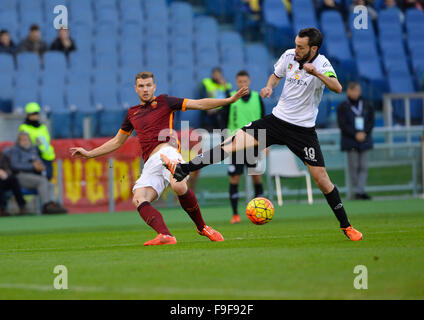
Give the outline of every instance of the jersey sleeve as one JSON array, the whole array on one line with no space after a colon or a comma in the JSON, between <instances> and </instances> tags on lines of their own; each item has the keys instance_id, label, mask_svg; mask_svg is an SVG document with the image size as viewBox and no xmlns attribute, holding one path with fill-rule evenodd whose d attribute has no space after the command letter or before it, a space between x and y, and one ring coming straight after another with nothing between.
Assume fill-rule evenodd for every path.
<instances>
[{"instance_id":1,"label":"jersey sleeve","mask_svg":"<svg viewBox=\"0 0 424 320\"><path fill-rule=\"evenodd\" d=\"M180 98L169 96L165 96L165 99L169 107L173 110L179 110L186 111L186 106L188 99Z\"/></svg>"},{"instance_id":2,"label":"jersey sleeve","mask_svg":"<svg viewBox=\"0 0 424 320\"><path fill-rule=\"evenodd\" d=\"M119 132L120 132L129 136L133 130L134 129L132 124L129 119L128 115L128 111L121 125Z\"/></svg>"},{"instance_id":3,"label":"jersey sleeve","mask_svg":"<svg viewBox=\"0 0 424 320\"><path fill-rule=\"evenodd\" d=\"M331 64L328 60L329 59L324 59L320 68L318 71L326 76L331 77L337 78L337 76L334 69Z\"/></svg>"},{"instance_id":4,"label":"jersey sleeve","mask_svg":"<svg viewBox=\"0 0 424 320\"><path fill-rule=\"evenodd\" d=\"M274 66L274 74L279 78L284 78L286 75L286 62L287 52L288 51L284 52Z\"/></svg>"}]
</instances>

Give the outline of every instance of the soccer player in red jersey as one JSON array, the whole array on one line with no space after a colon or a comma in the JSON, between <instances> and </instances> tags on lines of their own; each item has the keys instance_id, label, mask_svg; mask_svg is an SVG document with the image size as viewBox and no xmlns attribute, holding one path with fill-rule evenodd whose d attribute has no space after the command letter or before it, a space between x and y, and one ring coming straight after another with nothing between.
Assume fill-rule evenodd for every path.
<instances>
[{"instance_id":1,"label":"soccer player in red jersey","mask_svg":"<svg viewBox=\"0 0 424 320\"><path fill-rule=\"evenodd\" d=\"M131 107L123 121L120 129L116 136L95 149L89 151L79 147L70 148L73 158L95 158L113 152L122 146L134 129L142 149L142 157L144 161L144 167L140 177L133 188L133 202L143 220L158 233L157 237L143 245L153 245L176 244L176 239L169 231L160 212L150 204L157 199L169 184L178 197L181 205L196 225L199 234L207 237L212 241L223 241L224 239L220 233L205 224L196 198L193 192L188 188L186 179L178 183L171 175L170 171L163 166L159 154L164 154L169 158L179 162L184 161L178 149L180 144L173 136L168 134L173 126L173 113L178 110L185 111L189 109L208 110L233 103L243 96L248 93L248 88L243 88L227 99L203 99L195 100L170 97L166 95L154 96L156 86L152 72L142 72L136 75L135 90L142 104Z\"/></svg>"}]
</instances>

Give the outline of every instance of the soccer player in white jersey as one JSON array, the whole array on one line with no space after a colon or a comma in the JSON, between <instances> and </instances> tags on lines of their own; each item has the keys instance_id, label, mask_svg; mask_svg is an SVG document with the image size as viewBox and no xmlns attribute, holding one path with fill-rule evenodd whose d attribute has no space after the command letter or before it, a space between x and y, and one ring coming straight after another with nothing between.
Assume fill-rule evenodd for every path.
<instances>
[{"instance_id":1,"label":"soccer player in white jersey","mask_svg":"<svg viewBox=\"0 0 424 320\"><path fill-rule=\"evenodd\" d=\"M245 126L221 144L186 163L176 163L165 156L161 156L163 164L169 169L177 181L184 179L188 174L212 163L217 163L229 156L232 152L254 148L263 149L273 144L285 145L305 163L316 184L323 193L340 224L341 229L350 240L357 241L362 239L362 234L352 227L348 219L337 189L328 176L315 128L315 122L318 112L318 108L325 86L330 90L337 93L342 93L342 87L337 79L336 73L327 58L319 53L322 42L322 36L320 31L314 28L307 28L300 31L295 40L296 48L285 51L274 66L274 73L270 76L266 86L261 91L261 97L266 98L270 97L281 79L285 78L284 87L277 105L270 114ZM265 135L264 143L260 135Z\"/></svg>"}]
</instances>

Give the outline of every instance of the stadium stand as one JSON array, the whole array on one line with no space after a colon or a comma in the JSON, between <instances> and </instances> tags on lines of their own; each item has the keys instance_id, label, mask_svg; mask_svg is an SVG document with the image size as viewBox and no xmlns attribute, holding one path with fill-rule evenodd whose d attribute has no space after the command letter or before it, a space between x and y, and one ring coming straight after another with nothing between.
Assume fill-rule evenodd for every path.
<instances>
[{"instance_id":1,"label":"stadium stand","mask_svg":"<svg viewBox=\"0 0 424 320\"><path fill-rule=\"evenodd\" d=\"M249 23L220 25L217 21L234 22L240 6L237 0L194 1L138 0L117 1L57 0L3 0L0 9L0 29L7 28L16 44L27 35L28 27L33 23L40 24L43 38L50 46L58 31L51 27L55 5L66 5L69 11L71 35L78 48L67 57L61 52L46 52L42 58L32 53L21 53L14 57L0 53L0 112L21 112L26 101L39 101L52 120L66 118L67 124L53 130L56 137L82 137L82 118L91 117L95 136L110 135L116 132L99 132L98 121L110 121L110 128L118 127L121 119L117 117L138 100L132 90L136 71L147 69L154 72L158 86L157 94L166 93L178 96L197 98L198 87L204 77L209 77L212 67L221 66L225 76L234 86L235 74L241 69L246 69L252 75L252 88L260 91L272 70L272 66L282 51L293 46L294 37L298 30L307 26L320 27L324 36L322 51L332 61L343 85L350 80L360 80L365 98L380 106L383 92L413 93L421 88L424 75L424 13L416 9L408 9L402 22L397 8L385 9L383 1L375 1L378 18L375 25L369 19L367 31L353 28L354 13L349 11L350 1L338 0L344 11L330 10L318 11L322 1L302 0L292 1L291 11L279 0L263 0L260 21L264 36L263 43L249 43L241 36L243 27L249 28ZM325 91L317 123L321 127L330 126L336 98ZM422 103L412 100L411 113L414 123L422 123ZM193 127L199 126L201 113L177 113L177 119L189 119ZM394 104L394 116L401 123L404 119L404 105L400 102ZM279 98L275 91L273 97L265 102L268 113ZM205 5L203 11L188 2ZM249 14L242 17L249 20Z\"/></svg>"},{"instance_id":2,"label":"stadium stand","mask_svg":"<svg viewBox=\"0 0 424 320\"><path fill-rule=\"evenodd\" d=\"M285 7L281 0L264 0L263 7L264 24L265 30L264 32L265 36L265 41L269 47L271 47L274 52L282 48L287 48L291 46L293 42L292 29L292 25L289 19L289 16Z\"/></svg>"},{"instance_id":3,"label":"stadium stand","mask_svg":"<svg viewBox=\"0 0 424 320\"><path fill-rule=\"evenodd\" d=\"M328 58L332 60L336 69L343 72L338 72L339 78L343 81L349 80L356 71L355 61L351 50L342 16L339 12L332 10L330 11L323 11L320 17L321 28L324 38L323 49L325 49Z\"/></svg>"}]
</instances>

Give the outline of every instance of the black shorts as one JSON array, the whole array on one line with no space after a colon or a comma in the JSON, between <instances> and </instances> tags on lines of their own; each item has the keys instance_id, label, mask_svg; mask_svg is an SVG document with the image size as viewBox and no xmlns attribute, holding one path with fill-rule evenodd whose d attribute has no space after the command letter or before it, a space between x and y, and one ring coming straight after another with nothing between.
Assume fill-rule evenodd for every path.
<instances>
[{"instance_id":1,"label":"black shorts","mask_svg":"<svg viewBox=\"0 0 424 320\"><path fill-rule=\"evenodd\" d=\"M275 144L280 145L285 145L305 163L309 164L311 166L325 167L324 158L319 143L315 127L308 128L295 125L282 120L270 114L243 127L242 130L251 135L259 142L259 150Z\"/></svg>"},{"instance_id":2,"label":"black shorts","mask_svg":"<svg viewBox=\"0 0 424 320\"><path fill-rule=\"evenodd\" d=\"M232 153L232 160L228 167L228 175L231 176L238 175L242 175L244 172L244 167L251 168L257 168L259 159L258 161L257 159L254 163L250 163L247 161L244 163L238 163L237 158L237 153ZM245 156L243 159L247 159ZM257 156L257 155L258 154L254 155Z\"/></svg>"}]
</instances>

